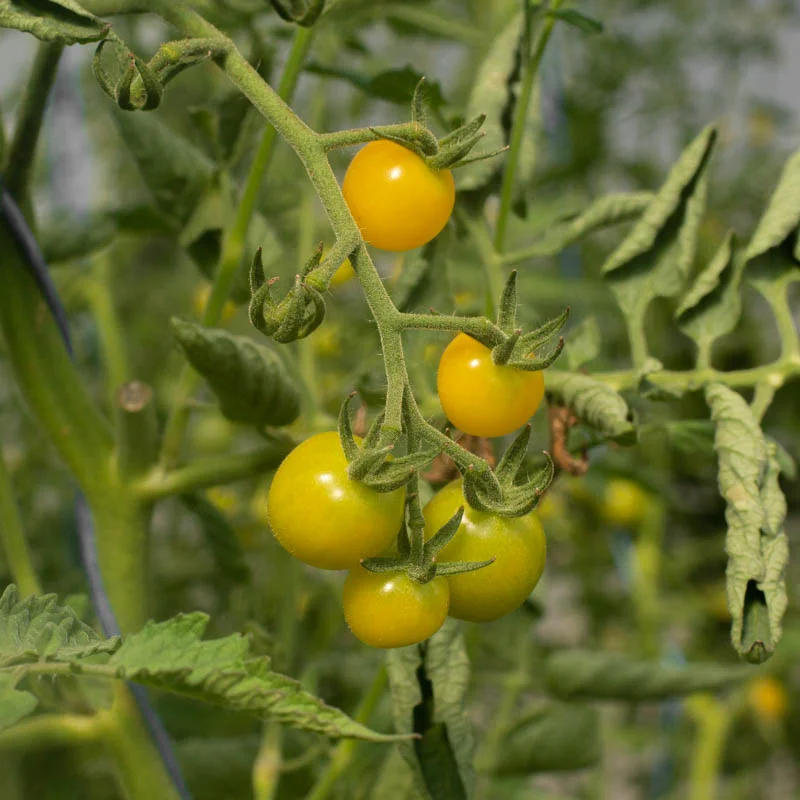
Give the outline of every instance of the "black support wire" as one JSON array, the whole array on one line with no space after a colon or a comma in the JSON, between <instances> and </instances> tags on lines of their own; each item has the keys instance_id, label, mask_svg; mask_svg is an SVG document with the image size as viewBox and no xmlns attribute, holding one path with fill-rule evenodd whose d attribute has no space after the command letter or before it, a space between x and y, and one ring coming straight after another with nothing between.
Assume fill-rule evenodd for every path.
<instances>
[{"instance_id":1,"label":"black support wire","mask_svg":"<svg viewBox=\"0 0 800 800\"><path fill-rule=\"evenodd\" d=\"M24 261L58 327L66 350L70 357L74 357L66 312L52 281L46 261L36 239L19 207L4 185L0 176L0 219L4 219ZM90 509L82 493L78 491L75 502L75 515L82 565L89 587L90 596L95 614L105 635L110 636L120 635L120 629L104 587L102 574L100 570L93 522ZM182 800L193 800L184 778L167 731L149 700L146 688L129 683L129 688L134 698L140 714L160 755L162 762Z\"/></svg>"}]
</instances>

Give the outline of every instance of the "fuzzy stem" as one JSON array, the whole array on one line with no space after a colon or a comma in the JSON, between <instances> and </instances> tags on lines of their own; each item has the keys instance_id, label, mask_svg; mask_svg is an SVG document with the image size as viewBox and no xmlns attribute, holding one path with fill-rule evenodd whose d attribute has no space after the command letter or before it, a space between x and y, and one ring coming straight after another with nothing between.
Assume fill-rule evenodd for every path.
<instances>
[{"instance_id":1,"label":"fuzzy stem","mask_svg":"<svg viewBox=\"0 0 800 800\"><path fill-rule=\"evenodd\" d=\"M14 497L10 474L7 469L1 447L0 449L0 543L10 570L12 579L18 586L22 596L41 594L41 587L31 558L18 508Z\"/></svg>"},{"instance_id":2,"label":"fuzzy stem","mask_svg":"<svg viewBox=\"0 0 800 800\"><path fill-rule=\"evenodd\" d=\"M514 184L525 132L529 104L536 76L556 19L551 15L546 15L538 27L531 55L525 54L526 60L522 84L517 100L512 127L509 150L503 174L499 209L496 226L494 243L496 252L500 253L504 251L509 216L513 199ZM549 6L549 11L556 11L563 0L552 0Z\"/></svg>"}]
</instances>

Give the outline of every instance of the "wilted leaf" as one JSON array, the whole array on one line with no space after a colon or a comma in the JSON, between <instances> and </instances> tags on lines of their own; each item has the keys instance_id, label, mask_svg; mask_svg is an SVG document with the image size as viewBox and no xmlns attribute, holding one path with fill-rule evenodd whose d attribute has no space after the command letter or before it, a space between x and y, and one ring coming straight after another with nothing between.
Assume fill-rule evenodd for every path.
<instances>
[{"instance_id":1,"label":"wilted leaf","mask_svg":"<svg viewBox=\"0 0 800 800\"><path fill-rule=\"evenodd\" d=\"M609 438L624 444L635 442L635 428L628 418L629 412L627 404L622 396L605 384L586 375L551 370L547 370L545 377L546 392L554 397L558 404L570 408L583 423Z\"/></svg>"},{"instance_id":2,"label":"wilted leaf","mask_svg":"<svg viewBox=\"0 0 800 800\"><path fill-rule=\"evenodd\" d=\"M564 699L621 700L640 702L660 700L670 697L726 688L750 677L753 671L748 667L705 664L674 665L629 657L621 654L584 650L565 650L551 655L546 662L545 675L548 688L555 695Z\"/></svg>"},{"instance_id":3,"label":"wilted leaf","mask_svg":"<svg viewBox=\"0 0 800 800\"><path fill-rule=\"evenodd\" d=\"M726 502L726 520L728 527L726 546L728 558L726 581L729 608L732 618L731 636L734 647L747 660L759 663L771 655L781 636L783 615L788 605L784 573L788 557L788 541L784 528L786 501L778 482L779 470L774 445L767 442L750 407L738 393L720 383L706 386L705 394L716 427L715 446L719 462L719 488Z\"/></svg>"},{"instance_id":4,"label":"wilted leaf","mask_svg":"<svg viewBox=\"0 0 800 800\"><path fill-rule=\"evenodd\" d=\"M206 379L219 400L222 413L230 420L254 425L258 427L288 425L300 414L300 398L298 390L277 356L270 349L245 337L236 336L219 329L211 329L174 317L172 323L178 340L191 365Z\"/></svg>"}]
</instances>

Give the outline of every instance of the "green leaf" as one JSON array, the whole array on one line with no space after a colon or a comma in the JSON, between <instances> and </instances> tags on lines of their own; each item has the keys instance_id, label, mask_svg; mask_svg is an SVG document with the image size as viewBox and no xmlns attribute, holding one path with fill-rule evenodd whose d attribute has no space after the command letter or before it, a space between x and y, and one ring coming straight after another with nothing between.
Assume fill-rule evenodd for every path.
<instances>
[{"instance_id":1,"label":"green leaf","mask_svg":"<svg viewBox=\"0 0 800 800\"><path fill-rule=\"evenodd\" d=\"M514 15L510 22L496 36L473 80L472 87L464 115L469 120L481 114L487 115L482 130L484 136L480 146L481 152L492 152L508 145L507 124L504 120L512 105L511 81L517 67L518 55L525 17L521 12ZM500 168L499 159L489 159L472 163L468 169L458 170L456 177L457 189L467 191L479 189L487 185ZM532 102L530 107L537 105Z\"/></svg>"},{"instance_id":2,"label":"green leaf","mask_svg":"<svg viewBox=\"0 0 800 800\"><path fill-rule=\"evenodd\" d=\"M213 174L213 164L193 143L173 130L162 121L158 113L137 114L115 109L113 116L122 138L159 210L164 216L170 219L176 228L186 223L206 189L210 186Z\"/></svg>"},{"instance_id":3,"label":"green leaf","mask_svg":"<svg viewBox=\"0 0 800 800\"><path fill-rule=\"evenodd\" d=\"M780 469L781 474L785 475L788 480L793 481L797 479L798 474L797 463L794 457L785 449L781 443L767 435L766 439L769 445L775 445L775 457Z\"/></svg>"},{"instance_id":4,"label":"green leaf","mask_svg":"<svg viewBox=\"0 0 800 800\"><path fill-rule=\"evenodd\" d=\"M716 137L716 129L708 126L684 151L670 172L666 181L629 234L604 263L602 271L609 282L623 313L640 324L651 301L658 296L675 296L681 291L693 263L699 226L704 212L707 189L707 168Z\"/></svg>"},{"instance_id":5,"label":"green leaf","mask_svg":"<svg viewBox=\"0 0 800 800\"><path fill-rule=\"evenodd\" d=\"M614 225L637 219L651 204L655 195L649 192L611 194L598 198L582 211L556 221L549 226L542 237L529 248L524 248L525 252L531 250L531 256L549 256L554 255L589 233Z\"/></svg>"},{"instance_id":6,"label":"green leaf","mask_svg":"<svg viewBox=\"0 0 800 800\"><path fill-rule=\"evenodd\" d=\"M398 733L417 733L421 738L412 743L399 744L400 752L413 773L415 787L420 798L448 797L457 800L468 797L474 778L471 765L473 745L472 733L464 709L464 701L469 681L469 665L458 623L449 619L442 629L423 645L391 650L386 657L395 726Z\"/></svg>"},{"instance_id":7,"label":"green leaf","mask_svg":"<svg viewBox=\"0 0 800 800\"><path fill-rule=\"evenodd\" d=\"M568 332L565 337L566 343L562 357L566 360L567 370L573 372L579 369L596 358L600 351L601 334L597 320L593 315L582 321Z\"/></svg>"},{"instance_id":8,"label":"green leaf","mask_svg":"<svg viewBox=\"0 0 800 800\"><path fill-rule=\"evenodd\" d=\"M492 773L501 776L525 775L536 772L553 772L579 769L594 765L600 759L601 749L599 715L596 710L585 706L556 703L539 703L521 715L504 734L495 762L490 768Z\"/></svg>"},{"instance_id":9,"label":"green leaf","mask_svg":"<svg viewBox=\"0 0 800 800\"><path fill-rule=\"evenodd\" d=\"M12 673L5 674L0 673L0 731L12 726L35 710L38 704L37 698L29 692L15 689L19 678Z\"/></svg>"},{"instance_id":10,"label":"green leaf","mask_svg":"<svg viewBox=\"0 0 800 800\"><path fill-rule=\"evenodd\" d=\"M700 353L708 353L711 346L716 339L733 331L740 317L742 304L740 292L741 278L744 266L743 258L737 256L734 235L729 233L705 269L701 272L675 312L676 321L683 332L695 341Z\"/></svg>"},{"instance_id":11,"label":"green leaf","mask_svg":"<svg viewBox=\"0 0 800 800\"><path fill-rule=\"evenodd\" d=\"M419 307L429 295L434 276L433 264L436 259L437 252L440 248L438 237L431 242L406 261L400 274L392 289L392 300L400 312L407 312Z\"/></svg>"},{"instance_id":12,"label":"green leaf","mask_svg":"<svg viewBox=\"0 0 800 800\"><path fill-rule=\"evenodd\" d=\"M631 658L621 654L584 650L564 650L551 655L546 662L545 677L548 688L554 695L563 699L622 700L633 702L653 701L697 692L724 689L752 676L752 671L749 667L699 663L682 666L655 662L651 660Z\"/></svg>"},{"instance_id":13,"label":"green leaf","mask_svg":"<svg viewBox=\"0 0 800 800\"><path fill-rule=\"evenodd\" d=\"M592 34L601 33L604 29L603 24L599 21L574 9L559 9L554 11L548 11L547 16L553 17L562 21L580 30L585 33Z\"/></svg>"},{"instance_id":14,"label":"green leaf","mask_svg":"<svg viewBox=\"0 0 800 800\"><path fill-rule=\"evenodd\" d=\"M236 336L220 329L211 329L173 317L172 324L177 338L189 362L207 381L219 400L222 413L230 420L260 427L288 425L298 417L300 412L300 395L294 383L273 351L249 338Z\"/></svg>"},{"instance_id":15,"label":"green leaf","mask_svg":"<svg viewBox=\"0 0 800 800\"><path fill-rule=\"evenodd\" d=\"M400 105L410 104L416 86L424 76L409 65L402 68L386 70L371 76L366 76L361 73L351 70L311 63L304 68L307 72L336 78L346 81L371 97ZM426 79L425 86L425 95L427 106L437 109L446 104L440 84Z\"/></svg>"},{"instance_id":16,"label":"green leaf","mask_svg":"<svg viewBox=\"0 0 800 800\"><path fill-rule=\"evenodd\" d=\"M110 25L87 11L73 0L40 0L24 2L17 0L0 0L0 28L10 28L29 33L42 40L67 44L86 43L100 40L106 36Z\"/></svg>"},{"instance_id":17,"label":"green leaf","mask_svg":"<svg viewBox=\"0 0 800 800\"><path fill-rule=\"evenodd\" d=\"M115 638L104 640L90 627L79 620L72 608L58 606L56 595L31 596L21 600L16 587L12 585L7 588L0 597L0 669L42 661L66 662L78 657L113 651L120 642Z\"/></svg>"},{"instance_id":18,"label":"green leaf","mask_svg":"<svg viewBox=\"0 0 800 800\"><path fill-rule=\"evenodd\" d=\"M635 440L635 429L629 418L628 406L622 396L605 384L585 375L554 370L547 370L545 376L546 391L561 405L569 407L584 424L598 431L608 438L627 445Z\"/></svg>"},{"instance_id":19,"label":"green leaf","mask_svg":"<svg viewBox=\"0 0 800 800\"><path fill-rule=\"evenodd\" d=\"M187 493L180 496L181 501L199 520L205 540L211 551L220 577L230 584L247 583L250 578L250 570L235 531L223 513L200 493Z\"/></svg>"},{"instance_id":20,"label":"green leaf","mask_svg":"<svg viewBox=\"0 0 800 800\"><path fill-rule=\"evenodd\" d=\"M16 682L30 673L41 675L73 675L105 680L127 680L200 700L332 737L352 737L375 741L396 741L398 737L375 732L301 689L299 683L287 677L270 671L268 659L250 656L248 640L239 634L208 641L201 640L208 624L208 617L201 613L181 615L162 623L148 622L142 631L124 638L103 640L92 630L78 621L71 609L57 606L53 596L32 597L20 602L15 587L10 587L0 598L0 705L7 719L36 704L12 696Z\"/></svg>"},{"instance_id":21,"label":"green leaf","mask_svg":"<svg viewBox=\"0 0 800 800\"><path fill-rule=\"evenodd\" d=\"M646 447L650 437L664 437L671 448L686 455L707 458L714 456L713 447L714 429L712 423L708 420L664 420L639 427L639 438Z\"/></svg>"},{"instance_id":22,"label":"green leaf","mask_svg":"<svg viewBox=\"0 0 800 800\"><path fill-rule=\"evenodd\" d=\"M732 618L731 636L734 647L741 656L756 663L766 660L774 650L782 634L782 619L788 602L784 574L788 558L788 541L784 528L786 501L779 485L779 468L774 444L767 442L750 407L738 393L721 384L709 384L704 392L716 427L715 446L719 462L718 480L721 493L726 502L728 568L726 574L728 605Z\"/></svg>"}]
</instances>

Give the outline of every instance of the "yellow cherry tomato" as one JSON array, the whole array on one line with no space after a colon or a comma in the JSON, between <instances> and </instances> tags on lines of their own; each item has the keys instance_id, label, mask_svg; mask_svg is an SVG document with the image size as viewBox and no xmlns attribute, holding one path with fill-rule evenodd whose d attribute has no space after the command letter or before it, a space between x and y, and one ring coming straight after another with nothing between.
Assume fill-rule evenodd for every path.
<instances>
[{"instance_id":1,"label":"yellow cherry tomato","mask_svg":"<svg viewBox=\"0 0 800 800\"><path fill-rule=\"evenodd\" d=\"M758 717L766 722L774 722L784 718L788 710L789 700L787 692L783 684L773 676L754 679L749 685L748 698L751 706Z\"/></svg>"},{"instance_id":2,"label":"yellow cherry tomato","mask_svg":"<svg viewBox=\"0 0 800 800\"><path fill-rule=\"evenodd\" d=\"M330 283L330 287L333 288L340 286L350 281L355 278L355 271L349 259L345 259L334 274Z\"/></svg>"},{"instance_id":3,"label":"yellow cherry tomato","mask_svg":"<svg viewBox=\"0 0 800 800\"><path fill-rule=\"evenodd\" d=\"M442 354L437 375L437 388L442 407L448 419L459 429L468 434L485 437L497 437L510 433L524 425L537 410L544 396L544 379L541 371L526 371L507 366L494 364L490 349L462 332L453 339Z\"/></svg>"},{"instance_id":4,"label":"yellow cherry tomato","mask_svg":"<svg viewBox=\"0 0 800 800\"><path fill-rule=\"evenodd\" d=\"M278 542L297 559L318 568L336 570L353 568L364 558L379 556L390 546L398 533L404 516L405 488L388 492L378 492L348 477L347 471L348 463L336 432L326 432L312 436L291 451L275 473L267 499L267 514L270 526Z\"/></svg>"},{"instance_id":5,"label":"yellow cherry tomato","mask_svg":"<svg viewBox=\"0 0 800 800\"><path fill-rule=\"evenodd\" d=\"M613 478L608 481L603 499L601 511L605 519L613 525L628 528L633 528L639 525L645 518L652 504L651 496L641 486L633 481L622 478Z\"/></svg>"},{"instance_id":6,"label":"yellow cherry tomato","mask_svg":"<svg viewBox=\"0 0 800 800\"><path fill-rule=\"evenodd\" d=\"M346 576L343 593L343 605L345 618L352 633L362 642L373 647L390 648L412 645L430 637L441 627L447 617L450 594L446 578L436 578L424 584L417 583L402 572L374 573L358 565Z\"/></svg>"},{"instance_id":7,"label":"yellow cherry tomato","mask_svg":"<svg viewBox=\"0 0 800 800\"><path fill-rule=\"evenodd\" d=\"M494 563L477 570L446 577L450 587L450 616L467 621L484 622L495 620L513 611L520 606L536 586L544 569L546 558L546 540L541 524L535 512L530 512L523 517L509 518L478 511L468 505L462 491L462 482L458 480L449 484L437 493L426 505L423 511L425 519L425 539L430 539L452 516L462 504L465 510L461 524L454 537L437 557L437 562L460 561L479 562L495 558Z\"/></svg>"},{"instance_id":8,"label":"yellow cherry tomato","mask_svg":"<svg viewBox=\"0 0 800 800\"><path fill-rule=\"evenodd\" d=\"M365 241L380 249L391 251L406 251L422 246L439 234L451 216L455 201L455 187L452 174L448 169L432 170L418 154L387 139L367 143L354 157L346 172L342 188L345 199Z\"/></svg>"},{"instance_id":9,"label":"yellow cherry tomato","mask_svg":"<svg viewBox=\"0 0 800 800\"><path fill-rule=\"evenodd\" d=\"M198 318L202 318L205 312L206 307L211 294L211 285L207 283L198 286L193 297L193 308L195 313ZM220 320L224 323L229 321L237 314L237 306L229 300L224 305Z\"/></svg>"}]
</instances>

